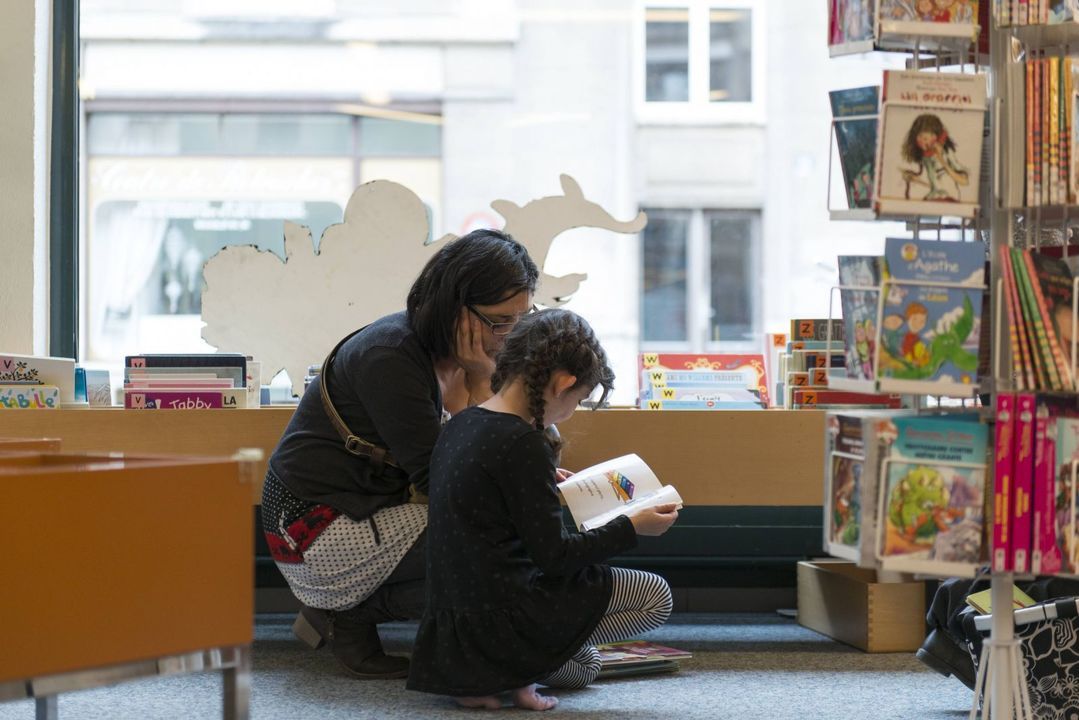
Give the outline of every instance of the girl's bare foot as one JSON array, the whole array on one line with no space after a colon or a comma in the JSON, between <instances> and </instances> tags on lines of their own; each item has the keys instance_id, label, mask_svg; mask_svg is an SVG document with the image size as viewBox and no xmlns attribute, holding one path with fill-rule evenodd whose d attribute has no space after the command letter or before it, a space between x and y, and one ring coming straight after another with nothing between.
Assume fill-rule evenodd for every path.
<instances>
[{"instance_id":1,"label":"girl's bare foot","mask_svg":"<svg viewBox=\"0 0 1079 720\"><path fill-rule=\"evenodd\" d=\"M554 708L558 703L558 699L554 697L541 695L537 691L537 685L533 684L532 685L516 689L511 693L514 704L518 707L527 709L543 711Z\"/></svg>"},{"instance_id":2,"label":"girl's bare foot","mask_svg":"<svg viewBox=\"0 0 1079 720\"><path fill-rule=\"evenodd\" d=\"M500 709L502 704L497 696L484 696L480 697L460 697L454 698L458 705L468 708L486 709L495 710Z\"/></svg>"}]
</instances>

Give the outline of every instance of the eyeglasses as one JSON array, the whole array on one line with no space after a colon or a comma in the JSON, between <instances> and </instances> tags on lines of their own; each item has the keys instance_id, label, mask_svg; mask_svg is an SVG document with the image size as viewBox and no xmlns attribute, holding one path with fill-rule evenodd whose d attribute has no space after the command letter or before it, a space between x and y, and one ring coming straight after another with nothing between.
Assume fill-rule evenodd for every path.
<instances>
[{"instance_id":1,"label":"eyeglasses","mask_svg":"<svg viewBox=\"0 0 1079 720\"><path fill-rule=\"evenodd\" d=\"M531 314L538 309L533 305L528 311L516 316L514 320L506 322L495 322L477 310L472 305L467 305L468 309L480 319L485 324L489 327L492 333L497 336L504 336L510 333L522 317Z\"/></svg>"}]
</instances>

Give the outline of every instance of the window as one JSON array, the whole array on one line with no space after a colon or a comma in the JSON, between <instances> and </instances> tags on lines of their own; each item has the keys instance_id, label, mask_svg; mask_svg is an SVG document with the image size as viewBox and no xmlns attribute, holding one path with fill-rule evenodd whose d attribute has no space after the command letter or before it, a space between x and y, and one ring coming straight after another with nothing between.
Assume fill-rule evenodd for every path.
<instances>
[{"instance_id":1,"label":"window","mask_svg":"<svg viewBox=\"0 0 1079 720\"><path fill-rule=\"evenodd\" d=\"M202 265L223 247L248 244L284 257L283 219L309 227L316 247L326 227L340 221L346 202L356 185L376 177L397 180L417 193L437 218L441 194L441 125L334 113L247 112L154 112L90 110L86 129L88 160L86 207L85 278L82 303L84 360L109 363L135 352L210 352L201 338Z\"/></svg>"},{"instance_id":2,"label":"window","mask_svg":"<svg viewBox=\"0 0 1079 720\"><path fill-rule=\"evenodd\" d=\"M648 209L649 222L642 234L642 275L641 344L644 349L665 349L695 352L711 349L735 350L756 348L760 338L759 281L760 212L755 210L716 210Z\"/></svg>"},{"instance_id":3,"label":"window","mask_svg":"<svg viewBox=\"0 0 1079 720\"><path fill-rule=\"evenodd\" d=\"M709 3L698 0L655 0L644 5L640 36L641 49L639 65L641 72L638 113L645 122L763 122L762 60L765 56L764 39L764 3L757 0L715 0Z\"/></svg>"}]
</instances>

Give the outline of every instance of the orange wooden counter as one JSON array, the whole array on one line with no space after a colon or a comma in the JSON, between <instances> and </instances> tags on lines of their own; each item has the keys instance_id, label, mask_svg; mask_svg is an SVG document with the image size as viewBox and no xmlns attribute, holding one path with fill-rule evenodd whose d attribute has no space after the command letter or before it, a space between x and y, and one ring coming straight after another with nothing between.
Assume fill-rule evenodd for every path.
<instances>
[{"instance_id":1,"label":"orange wooden counter","mask_svg":"<svg viewBox=\"0 0 1079 720\"><path fill-rule=\"evenodd\" d=\"M581 410L559 428L567 442L562 465L573 470L628 452L636 452L650 464L663 482L676 486L687 504L729 506L820 505L822 492L824 412L820 411L765 411L653 412L630 409L612 409L595 411ZM242 447L261 448L268 458L293 412L291 405L256 409L177 411L134 411L115 408L45 411L0 411L0 437L61 437L65 452L114 451L137 454L199 455L229 455ZM257 482L252 494L256 502L261 488ZM266 464L264 459L257 473L261 479Z\"/></svg>"}]
</instances>

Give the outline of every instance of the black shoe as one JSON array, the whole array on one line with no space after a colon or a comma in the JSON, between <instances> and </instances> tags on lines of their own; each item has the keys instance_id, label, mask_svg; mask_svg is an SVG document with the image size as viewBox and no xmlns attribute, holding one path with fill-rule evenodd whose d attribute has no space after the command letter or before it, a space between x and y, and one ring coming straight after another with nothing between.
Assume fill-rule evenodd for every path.
<instances>
[{"instance_id":1,"label":"black shoe","mask_svg":"<svg viewBox=\"0 0 1079 720\"><path fill-rule=\"evenodd\" d=\"M409 658L384 654L375 623L368 621L369 610L362 606L341 612L329 611L303 606L293 625L293 631L297 638L314 649L318 649L328 642L335 657L349 674L360 679L391 679L408 677Z\"/></svg>"},{"instance_id":2,"label":"black shoe","mask_svg":"<svg viewBox=\"0 0 1079 720\"><path fill-rule=\"evenodd\" d=\"M925 665L944 676L954 675L957 679L973 691L975 684L974 663L967 651L948 637L946 633L939 630L932 630L914 655Z\"/></svg>"}]
</instances>

